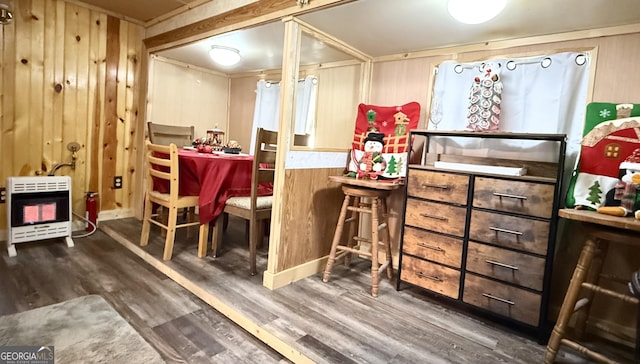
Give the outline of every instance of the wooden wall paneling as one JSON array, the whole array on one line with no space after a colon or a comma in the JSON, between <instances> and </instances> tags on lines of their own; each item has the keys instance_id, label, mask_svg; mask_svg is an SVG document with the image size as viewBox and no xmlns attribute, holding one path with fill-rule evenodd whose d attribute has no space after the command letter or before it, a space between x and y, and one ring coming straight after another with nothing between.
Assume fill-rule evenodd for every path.
<instances>
[{"instance_id":1,"label":"wooden wall paneling","mask_svg":"<svg viewBox=\"0 0 640 364\"><path fill-rule=\"evenodd\" d=\"M34 161L31 157L32 151L25 142L31 140L30 135L30 106L29 102L31 85L31 75L29 61L31 48L29 44L31 37L30 16L30 7L31 1L20 2L20 7L16 8L14 16L16 47L16 66L15 68L16 80L21 82L15 82L13 91L15 107L14 134L14 138L16 149L9 155L13 155L15 166L19 171L13 175L32 175L35 170L39 169L39 157ZM41 140L34 140L34 145Z\"/></svg>"},{"instance_id":2,"label":"wooden wall paneling","mask_svg":"<svg viewBox=\"0 0 640 364\"><path fill-rule=\"evenodd\" d=\"M315 145L321 148L349 149L352 141L357 109L360 99L361 66L356 64L351 66L339 67L317 70L318 82L318 97L317 118L315 132Z\"/></svg>"},{"instance_id":3,"label":"wooden wall paneling","mask_svg":"<svg viewBox=\"0 0 640 364\"><path fill-rule=\"evenodd\" d=\"M105 88L105 72L107 24L107 16L95 11L91 13L91 31L90 40L91 48L89 78L89 111L87 117L87 122L88 126L86 143L84 144L86 158L84 168L86 172L86 192L96 192L100 191L100 187L99 178L101 169L100 158L100 145L103 115ZM101 201L100 195L97 201Z\"/></svg>"},{"instance_id":4,"label":"wooden wall paneling","mask_svg":"<svg viewBox=\"0 0 640 364\"><path fill-rule=\"evenodd\" d=\"M79 51L80 46L77 38L81 32L80 27L81 21L79 18L79 7L73 5L67 4L65 8L65 16L63 21L64 27L64 58L63 62L64 82L64 92L62 107L62 120L60 132L60 153L54 156L54 164L64 162L63 157L66 151L66 143L79 140L75 130L78 117L78 82L81 77L78 73ZM75 197L79 190L76 183L77 179L73 174L72 183L72 210L75 210L78 203ZM70 172L63 166L56 174L60 175Z\"/></svg>"},{"instance_id":5,"label":"wooden wall paneling","mask_svg":"<svg viewBox=\"0 0 640 364\"><path fill-rule=\"evenodd\" d=\"M54 92L53 96L52 113L53 130L52 135L52 151L51 158L52 162L60 157L65 149L62 144L63 140L62 132L63 132L64 101L67 87L65 71L65 47L66 41L65 30L66 8L64 2L53 0L55 8L53 13L47 13L47 18L53 21L55 29L55 37L53 43L45 43L53 45L53 58L48 60L47 63L51 63L53 68L53 74L52 85L50 85ZM76 191L71 191L74 195Z\"/></svg>"},{"instance_id":6,"label":"wooden wall paneling","mask_svg":"<svg viewBox=\"0 0 640 364\"><path fill-rule=\"evenodd\" d=\"M128 90L127 89L128 57L128 37L129 23L120 21L119 26L120 26L119 35L119 52L116 81L117 93L115 138L111 140L115 148L115 163L114 176L120 176L124 177L124 164L125 156L124 149L126 145L126 132L128 123L126 117L126 106ZM115 189L113 179L103 186L103 189L111 189L113 194L115 207L113 209L118 209L122 208L122 203L123 189Z\"/></svg>"},{"instance_id":7,"label":"wooden wall paneling","mask_svg":"<svg viewBox=\"0 0 640 364\"><path fill-rule=\"evenodd\" d=\"M276 273L328 255L344 195L339 185L329 182L328 177L332 175L341 175L344 168L318 168L316 169L288 169L285 173L285 185L282 195L284 200L283 205L287 207L284 211L281 223L280 244L283 248L278 256Z\"/></svg>"},{"instance_id":8,"label":"wooden wall paneling","mask_svg":"<svg viewBox=\"0 0 640 364\"><path fill-rule=\"evenodd\" d=\"M44 74L44 33L45 29L44 24L44 1L41 0L31 1L30 16L28 20L28 25L31 29L31 38L21 40L25 43L22 45L30 48L29 56L25 65L30 68L30 93L28 100L30 108L29 113L29 139L36 142L29 146L30 162L35 171L41 171L43 162L42 157L46 138L48 138L44 133L43 113L44 103L43 105L44 95L43 84Z\"/></svg>"},{"instance_id":9,"label":"wooden wall paneling","mask_svg":"<svg viewBox=\"0 0 640 364\"><path fill-rule=\"evenodd\" d=\"M75 110L72 117L68 122L72 125L72 132L68 136L64 138L62 146L62 153L58 160L62 163L65 163L71 160L72 153L67 149L67 145L71 142L79 142L81 145L86 144L88 132L89 96L90 64L90 53L91 13L87 8L81 7L77 7L75 13L75 19L77 30L73 39L67 39L77 51L76 56L76 99ZM87 171L85 167L86 156L86 148L82 148L78 153L79 166L73 171L68 167L63 167L59 174L72 175L73 204L73 210L79 212L84 212L85 208L85 200L83 195L86 191L86 185Z\"/></svg>"},{"instance_id":10,"label":"wooden wall paneling","mask_svg":"<svg viewBox=\"0 0 640 364\"><path fill-rule=\"evenodd\" d=\"M102 164L100 194L101 209L106 210L113 210L117 208L116 202L115 191L112 187L113 181L116 171L118 119L118 83L117 81L120 56L120 20L111 16L107 16L107 23L106 74L105 87L105 111L102 141L102 146L103 150L101 164Z\"/></svg>"},{"instance_id":11,"label":"wooden wall paneling","mask_svg":"<svg viewBox=\"0 0 640 364\"><path fill-rule=\"evenodd\" d=\"M16 170L13 157L15 153L15 147L14 138L15 132L14 113L15 109L14 105L15 99L14 95L15 85L16 51L15 21L7 25L0 27L0 49L3 51L0 54L0 69L2 73L0 75L0 153L2 156L0 159L0 184L4 186L7 177L14 175ZM0 208L0 227L6 227L6 208ZM15 4L10 5L16 10Z\"/></svg>"},{"instance_id":12,"label":"wooden wall paneling","mask_svg":"<svg viewBox=\"0 0 640 364\"><path fill-rule=\"evenodd\" d=\"M401 105L413 101L417 101L421 106L421 117L420 125L427 125L423 121L426 116L426 107L428 103L430 93L432 73L431 75L432 66L429 58L420 58L402 61L374 63L373 70L371 96L371 103L386 106Z\"/></svg>"},{"instance_id":13,"label":"wooden wall paneling","mask_svg":"<svg viewBox=\"0 0 640 364\"><path fill-rule=\"evenodd\" d=\"M127 111L126 118L128 125L125 138L126 142L125 151L126 161L123 176L124 185L123 188L124 207L130 209L136 206L136 196L140 196L140 192L135 190L136 185L141 185L135 181L140 179L137 167L141 159L139 156L141 143L142 139L138 135L140 130L144 130L144 122L141 123L138 117L140 110L141 80L143 52L142 53L142 38L143 28L130 22L127 42L128 46L127 58L128 62L128 68L126 84L127 94L127 102L126 107Z\"/></svg>"},{"instance_id":14,"label":"wooden wall paneling","mask_svg":"<svg viewBox=\"0 0 640 364\"><path fill-rule=\"evenodd\" d=\"M43 163L43 169L49 170L52 169L54 144L54 104L57 98L54 86L55 84L55 66L56 54L55 50L56 28L56 20L55 16L56 10L56 3L52 0L44 0L45 10L41 19L44 24L43 45L43 84L41 85L43 90L43 115L42 119L43 125L43 151L42 155Z\"/></svg>"},{"instance_id":15,"label":"wooden wall paneling","mask_svg":"<svg viewBox=\"0 0 640 364\"><path fill-rule=\"evenodd\" d=\"M229 106L229 121L228 125L227 138L237 140L244 149L249 153L251 134L253 127L253 122L256 98L256 85L260 77L254 76L230 79Z\"/></svg>"},{"instance_id":16,"label":"wooden wall paneling","mask_svg":"<svg viewBox=\"0 0 640 364\"><path fill-rule=\"evenodd\" d=\"M149 97L150 120L161 124L178 125L193 125L195 129L195 137L201 137L206 136L206 131L217 126L227 132L227 123L229 104L229 79L227 75L161 57L154 56L154 63L153 80Z\"/></svg>"},{"instance_id":17,"label":"wooden wall paneling","mask_svg":"<svg viewBox=\"0 0 640 364\"><path fill-rule=\"evenodd\" d=\"M136 170L131 173L131 181L134 185L133 198L132 202L133 214L137 219L142 219L144 200L145 177L144 168L144 143L145 137L147 108L145 104L148 87L147 81L149 77L150 58L144 44L141 40L144 33L144 29L140 28L139 55L138 70L136 84L136 95L134 99L134 104L136 107L136 130L134 142L134 148L136 156L135 161Z\"/></svg>"}]
</instances>

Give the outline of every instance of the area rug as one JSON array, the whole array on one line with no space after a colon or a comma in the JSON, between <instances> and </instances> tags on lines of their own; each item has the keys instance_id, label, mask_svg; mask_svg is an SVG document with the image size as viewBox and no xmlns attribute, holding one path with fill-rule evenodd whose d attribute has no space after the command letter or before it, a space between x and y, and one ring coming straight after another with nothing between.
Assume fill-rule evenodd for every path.
<instances>
[{"instance_id":1,"label":"area rug","mask_svg":"<svg viewBox=\"0 0 640 364\"><path fill-rule=\"evenodd\" d=\"M164 363L159 354L136 332L134 328L111 307L100 295L89 295L67 301L14 314L0 317L0 346L54 346L55 363Z\"/></svg>"}]
</instances>

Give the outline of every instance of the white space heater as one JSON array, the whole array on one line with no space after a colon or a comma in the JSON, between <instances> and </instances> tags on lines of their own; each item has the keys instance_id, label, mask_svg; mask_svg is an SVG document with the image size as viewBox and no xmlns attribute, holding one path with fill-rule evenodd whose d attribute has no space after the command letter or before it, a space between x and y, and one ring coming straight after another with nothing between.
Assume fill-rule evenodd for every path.
<instances>
[{"instance_id":1,"label":"white space heater","mask_svg":"<svg viewBox=\"0 0 640 364\"><path fill-rule=\"evenodd\" d=\"M15 244L54 238L64 237L68 247L73 247L71 217L71 178L67 176L41 176L37 177L7 177L7 200L8 234L7 249L10 257L16 256Z\"/></svg>"}]
</instances>

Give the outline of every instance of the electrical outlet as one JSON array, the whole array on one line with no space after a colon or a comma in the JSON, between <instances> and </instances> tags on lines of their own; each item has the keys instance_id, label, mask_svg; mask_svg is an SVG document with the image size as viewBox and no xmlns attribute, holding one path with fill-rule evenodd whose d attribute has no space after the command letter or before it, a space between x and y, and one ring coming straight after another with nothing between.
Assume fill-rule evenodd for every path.
<instances>
[{"instance_id":1,"label":"electrical outlet","mask_svg":"<svg viewBox=\"0 0 640 364\"><path fill-rule=\"evenodd\" d=\"M115 176L114 179L114 189L121 189L123 183L122 176Z\"/></svg>"},{"instance_id":2,"label":"electrical outlet","mask_svg":"<svg viewBox=\"0 0 640 364\"><path fill-rule=\"evenodd\" d=\"M0 203L6 203L6 199L7 195L6 188L4 187L0 187Z\"/></svg>"}]
</instances>

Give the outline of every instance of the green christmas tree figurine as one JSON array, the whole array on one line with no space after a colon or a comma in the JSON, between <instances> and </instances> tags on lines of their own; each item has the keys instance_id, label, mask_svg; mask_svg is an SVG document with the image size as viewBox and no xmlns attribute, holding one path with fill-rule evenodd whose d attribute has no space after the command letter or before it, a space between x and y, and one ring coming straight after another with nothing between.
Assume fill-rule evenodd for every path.
<instances>
[{"instance_id":1,"label":"green christmas tree figurine","mask_svg":"<svg viewBox=\"0 0 640 364\"><path fill-rule=\"evenodd\" d=\"M373 110L371 109L367 111L367 120L369 125L368 132L376 132L378 131L375 125L376 112Z\"/></svg>"}]
</instances>

